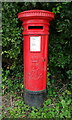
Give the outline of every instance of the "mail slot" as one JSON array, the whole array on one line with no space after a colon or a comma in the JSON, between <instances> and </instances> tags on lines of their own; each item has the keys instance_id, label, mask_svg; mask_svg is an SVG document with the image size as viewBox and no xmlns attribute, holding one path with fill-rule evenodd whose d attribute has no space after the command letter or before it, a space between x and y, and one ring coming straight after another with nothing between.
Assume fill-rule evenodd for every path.
<instances>
[{"instance_id":1,"label":"mail slot","mask_svg":"<svg viewBox=\"0 0 72 120\"><path fill-rule=\"evenodd\" d=\"M46 96L46 87L47 71L48 55L48 44L49 30L50 22L54 17L54 13L48 11L42 10L27 10L29 11L25 11L18 14L18 18L22 21L22 25L24 29L23 28L23 33L22 31L24 41L23 42L23 55L24 71L24 97L25 103L31 106L39 107L42 106Z\"/></svg>"},{"instance_id":2,"label":"mail slot","mask_svg":"<svg viewBox=\"0 0 72 120\"><path fill-rule=\"evenodd\" d=\"M28 26L28 29L31 30L43 30L43 26Z\"/></svg>"}]
</instances>

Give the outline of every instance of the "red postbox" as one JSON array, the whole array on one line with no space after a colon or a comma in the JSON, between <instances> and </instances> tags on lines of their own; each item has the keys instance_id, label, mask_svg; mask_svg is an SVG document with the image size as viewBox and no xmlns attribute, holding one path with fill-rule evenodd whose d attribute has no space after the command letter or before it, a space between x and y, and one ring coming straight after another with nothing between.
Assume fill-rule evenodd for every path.
<instances>
[{"instance_id":1,"label":"red postbox","mask_svg":"<svg viewBox=\"0 0 72 120\"><path fill-rule=\"evenodd\" d=\"M25 11L18 14L18 18L24 23L22 23L23 29L23 33L22 31L24 41L23 44L23 51L24 69L24 89L25 87L24 96L25 103L31 106L33 106L37 107L42 106L44 100L46 95L46 80L47 70L48 54L48 45L49 29L50 23L49 23L54 17L54 13L48 11L42 10L27 10L29 11Z\"/></svg>"}]
</instances>

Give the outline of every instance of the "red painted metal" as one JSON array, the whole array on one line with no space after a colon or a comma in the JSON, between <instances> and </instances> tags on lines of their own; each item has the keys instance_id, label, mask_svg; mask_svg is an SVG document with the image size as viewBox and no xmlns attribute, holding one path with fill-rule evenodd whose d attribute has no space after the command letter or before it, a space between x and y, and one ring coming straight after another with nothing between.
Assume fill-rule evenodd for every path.
<instances>
[{"instance_id":1,"label":"red painted metal","mask_svg":"<svg viewBox=\"0 0 72 120\"><path fill-rule=\"evenodd\" d=\"M48 44L49 28L49 24L50 26L49 22L54 18L54 13L48 11L42 10L27 10L29 11L25 11L18 14L18 18L24 23L22 23L23 29L23 33L22 31L24 42L23 41L24 61L24 85L25 89L32 91L38 91L45 90L46 88L46 80L47 70L48 54Z\"/></svg>"}]
</instances>

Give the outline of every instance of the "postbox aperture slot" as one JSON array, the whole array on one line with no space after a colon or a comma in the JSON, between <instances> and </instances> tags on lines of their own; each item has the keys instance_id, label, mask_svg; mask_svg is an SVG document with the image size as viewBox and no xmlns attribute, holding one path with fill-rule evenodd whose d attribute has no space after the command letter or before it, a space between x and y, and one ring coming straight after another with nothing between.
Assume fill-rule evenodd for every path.
<instances>
[{"instance_id":1,"label":"postbox aperture slot","mask_svg":"<svg viewBox=\"0 0 72 120\"><path fill-rule=\"evenodd\" d=\"M43 26L28 26L28 29L31 30L43 30Z\"/></svg>"}]
</instances>

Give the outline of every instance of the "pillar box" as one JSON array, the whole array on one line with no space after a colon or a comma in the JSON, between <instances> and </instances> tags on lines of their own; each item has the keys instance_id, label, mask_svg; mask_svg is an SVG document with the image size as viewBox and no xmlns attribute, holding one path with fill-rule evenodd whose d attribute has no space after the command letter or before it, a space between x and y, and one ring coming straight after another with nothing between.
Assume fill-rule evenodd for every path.
<instances>
[{"instance_id":1,"label":"pillar box","mask_svg":"<svg viewBox=\"0 0 72 120\"><path fill-rule=\"evenodd\" d=\"M43 101L45 100L46 92L46 82L47 70L48 54L48 45L49 29L50 23L49 23L54 17L54 13L50 12L51 11L39 10L27 10L29 11L25 11L18 14L18 18L22 21L23 30L22 34L23 34L23 51L24 74L24 97L25 103L31 106L39 107L43 105Z\"/></svg>"}]
</instances>

